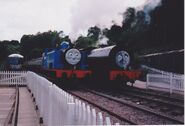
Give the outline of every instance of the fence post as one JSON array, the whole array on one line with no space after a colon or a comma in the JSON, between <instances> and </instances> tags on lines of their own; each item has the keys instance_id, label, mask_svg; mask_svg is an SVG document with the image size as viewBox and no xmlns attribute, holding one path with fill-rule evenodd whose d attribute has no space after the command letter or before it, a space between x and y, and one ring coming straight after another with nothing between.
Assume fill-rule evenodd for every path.
<instances>
[{"instance_id":1,"label":"fence post","mask_svg":"<svg viewBox=\"0 0 185 126\"><path fill-rule=\"evenodd\" d=\"M67 121L67 125L74 125L75 123L74 113L75 111L75 103L66 103L68 104L68 108L67 117L68 115Z\"/></svg>"},{"instance_id":2,"label":"fence post","mask_svg":"<svg viewBox=\"0 0 185 126\"><path fill-rule=\"evenodd\" d=\"M79 108L79 100L77 99L75 99L75 121L76 123L74 124L78 125L78 120L80 119L79 116L80 113Z\"/></svg>"},{"instance_id":3,"label":"fence post","mask_svg":"<svg viewBox=\"0 0 185 126\"><path fill-rule=\"evenodd\" d=\"M173 81L172 83L173 79L172 81L173 77L171 72L170 77L170 94L172 94L173 88L173 83L172 85Z\"/></svg>"},{"instance_id":4,"label":"fence post","mask_svg":"<svg viewBox=\"0 0 185 126\"><path fill-rule=\"evenodd\" d=\"M79 111L78 116L78 125L82 125L82 121L83 120L82 116L83 118L82 114L83 110L82 109L82 103L79 99L78 104L78 113Z\"/></svg>"},{"instance_id":5,"label":"fence post","mask_svg":"<svg viewBox=\"0 0 185 126\"><path fill-rule=\"evenodd\" d=\"M48 125L51 126L53 125L52 118L52 101L53 97L52 99L52 93L53 87L51 85L49 88L49 101L50 101L49 105L48 109L49 107L48 118Z\"/></svg>"},{"instance_id":6,"label":"fence post","mask_svg":"<svg viewBox=\"0 0 185 126\"><path fill-rule=\"evenodd\" d=\"M94 109L92 109L92 125L96 125L96 110Z\"/></svg>"},{"instance_id":7,"label":"fence post","mask_svg":"<svg viewBox=\"0 0 185 126\"><path fill-rule=\"evenodd\" d=\"M99 112L98 115L97 121L97 125L103 125L103 117L101 112Z\"/></svg>"},{"instance_id":8,"label":"fence post","mask_svg":"<svg viewBox=\"0 0 185 126\"><path fill-rule=\"evenodd\" d=\"M106 117L105 120L106 121L105 124L107 125L111 125L111 122L109 117Z\"/></svg>"},{"instance_id":9,"label":"fence post","mask_svg":"<svg viewBox=\"0 0 185 126\"><path fill-rule=\"evenodd\" d=\"M91 118L92 120L90 107L88 104L87 106L87 125L91 125Z\"/></svg>"},{"instance_id":10,"label":"fence post","mask_svg":"<svg viewBox=\"0 0 185 126\"><path fill-rule=\"evenodd\" d=\"M147 74L146 87L146 89L148 89L149 81L149 74Z\"/></svg>"},{"instance_id":11,"label":"fence post","mask_svg":"<svg viewBox=\"0 0 185 126\"><path fill-rule=\"evenodd\" d=\"M84 102L82 104L82 125L86 125L86 120L87 122L86 118L87 120L86 115L86 106Z\"/></svg>"}]
</instances>

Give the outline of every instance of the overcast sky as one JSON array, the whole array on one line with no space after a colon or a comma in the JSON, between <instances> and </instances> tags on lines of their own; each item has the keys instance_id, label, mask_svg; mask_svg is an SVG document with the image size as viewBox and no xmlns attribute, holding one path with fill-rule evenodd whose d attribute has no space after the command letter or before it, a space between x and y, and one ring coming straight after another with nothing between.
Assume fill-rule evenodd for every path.
<instances>
[{"instance_id":1,"label":"overcast sky","mask_svg":"<svg viewBox=\"0 0 185 126\"><path fill-rule=\"evenodd\" d=\"M23 34L35 34L38 32L44 32L50 30L64 31L65 35L70 35L71 38L75 38L80 34L84 34L90 26L96 25L102 28L105 27L109 27L112 23L113 19L117 24L120 24L122 20L122 16L119 14L124 12L128 7L136 7L141 8L145 4L147 0L0 0L0 40L20 40Z\"/></svg>"}]
</instances>

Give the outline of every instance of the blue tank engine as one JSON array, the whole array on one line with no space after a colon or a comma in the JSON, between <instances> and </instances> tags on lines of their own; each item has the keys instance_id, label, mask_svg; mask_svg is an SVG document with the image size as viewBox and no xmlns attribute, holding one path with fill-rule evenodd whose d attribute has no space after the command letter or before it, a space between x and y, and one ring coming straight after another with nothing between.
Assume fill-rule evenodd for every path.
<instances>
[{"instance_id":1,"label":"blue tank engine","mask_svg":"<svg viewBox=\"0 0 185 126\"><path fill-rule=\"evenodd\" d=\"M84 78L86 75L91 73L91 71L86 70L87 66L88 66L86 63L87 57L87 53L71 47L70 46L68 42L62 42L60 46L58 48L51 50L46 49L44 53L43 52L42 66L44 70L51 71L55 74L54 76L58 78L66 77L68 78L73 77L74 74L76 78Z\"/></svg>"}]
</instances>

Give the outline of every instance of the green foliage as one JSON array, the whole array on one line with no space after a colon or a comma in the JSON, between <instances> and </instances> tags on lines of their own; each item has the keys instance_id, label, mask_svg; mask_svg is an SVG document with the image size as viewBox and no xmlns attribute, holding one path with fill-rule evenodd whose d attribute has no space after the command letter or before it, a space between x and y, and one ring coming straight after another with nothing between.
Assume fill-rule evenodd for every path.
<instances>
[{"instance_id":1,"label":"green foliage","mask_svg":"<svg viewBox=\"0 0 185 126\"><path fill-rule=\"evenodd\" d=\"M113 25L110 29L111 30L108 30L106 35L109 39L110 41L108 43L109 45L116 44L118 42L123 30L121 29L123 28L117 25Z\"/></svg>"},{"instance_id":2,"label":"green foliage","mask_svg":"<svg viewBox=\"0 0 185 126\"><path fill-rule=\"evenodd\" d=\"M56 31L47 31L49 32L38 33L35 35L23 35L21 39L21 54L24 55L25 58L29 60L29 59L41 57L42 56L42 52L43 52L45 48L55 48L60 45L60 44L62 41L66 41L71 42L71 39L70 41L69 36L64 36L64 34L61 38L59 35L61 33L63 34L62 30L60 33Z\"/></svg>"},{"instance_id":3,"label":"green foliage","mask_svg":"<svg viewBox=\"0 0 185 126\"><path fill-rule=\"evenodd\" d=\"M155 47L159 45L164 47L165 45L170 46L175 49L181 48L181 50L184 46L184 27L183 29L184 23L184 0L178 0L176 1L172 0L162 0L162 6L161 6L157 8L153 11L151 13L151 21L148 39L150 38L152 41L151 42L151 46L155 46Z\"/></svg>"},{"instance_id":4,"label":"green foliage","mask_svg":"<svg viewBox=\"0 0 185 126\"><path fill-rule=\"evenodd\" d=\"M95 47L97 43L96 41L89 37L86 37L80 36L75 43L75 47L80 49L81 48Z\"/></svg>"},{"instance_id":5,"label":"green foliage","mask_svg":"<svg viewBox=\"0 0 185 126\"><path fill-rule=\"evenodd\" d=\"M6 62L4 61L0 61L0 70L5 70Z\"/></svg>"},{"instance_id":6,"label":"green foliage","mask_svg":"<svg viewBox=\"0 0 185 126\"><path fill-rule=\"evenodd\" d=\"M122 27L124 31L125 31L131 28L132 23L134 22L136 17L135 16L135 9L130 7L130 9L129 7L123 15L124 20L122 22Z\"/></svg>"},{"instance_id":7,"label":"green foliage","mask_svg":"<svg viewBox=\"0 0 185 126\"><path fill-rule=\"evenodd\" d=\"M32 56L29 58L38 58L38 56L41 56L43 52L43 50L38 48L34 48L36 49L32 49L29 55Z\"/></svg>"},{"instance_id":8,"label":"green foliage","mask_svg":"<svg viewBox=\"0 0 185 126\"><path fill-rule=\"evenodd\" d=\"M87 36L95 41L97 41L99 38L101 31L101 29L99 27L95 26L94 27L90 27L88 30L88 32Z\"/></svg>"},{"instance_id":9,"label":"green foliage","mask_svg":"<svg viewBox=\"0 0 185 126\"><path fill-rule=\"evenodd\" d=\"M36 48L44 50L46 48L51 48L52 46L52 40L53 32L49 31L47 32L42 33L38 33L35 35L23 35L21 39L21 54L25 56L26 60L28 58L29 60L32 56L30 55L32 54L31 51ZM39 58L42 55L38 55Z\"/></svg>"},{"instance_id":10,"label":"green foliage","mask_svg":"<svg viewBox=\"0 0 185 126\"><path fill-rule=\"evenodd\" d=\"M4 70L5 68L6 62L6 58L7 60L8 55L16 53L20 53L20 43L19 42L15 40L10 41L4 40L6 41L0 41L0 70Z\"/></svg>"},{"instance_id":11,"label":"green foliage","mask_svg":"<svg viewBox=\"0 0 185 126\"><path fill-rule=\"evenodd\" d=\"M110 41L107 43L110 45L115 44L129 48L133 50L138 53L139 52L147 52L144 50L151 50L150 54L156 47L158 51L159 50L164 49L170 50L175 49L182 49L184 46L184 30L183 32L184 21L183 0L173 1L175 0L162 0L162 5L157 7L152 11L149 14L143 11L137 11L133 8L128 8L124 14L123 15L123 19L122 26L112 25L110 29L106 29L105 32L106 37L108 37ZM147 21L148 15L150 18L150 22Z\"/></svg>"},{"instance_id":12,"label":"green foliage","mask_svg":"<svg viewBox=\"0 0 185 126\"><path fill-rule=\"evenodd\" d=\"M20 53L20 46L19 42L15 40L10 41L4 40L6 41L0 41L0 61L4 61L7 57L9 55L15 53Z\"/></svg>"}]
</instances>

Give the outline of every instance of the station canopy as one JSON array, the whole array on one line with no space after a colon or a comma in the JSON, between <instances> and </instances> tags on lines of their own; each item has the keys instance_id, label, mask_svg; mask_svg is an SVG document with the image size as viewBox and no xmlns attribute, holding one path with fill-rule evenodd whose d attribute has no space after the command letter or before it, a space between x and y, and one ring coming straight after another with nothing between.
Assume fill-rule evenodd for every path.
<instances>
[{"instance_id":1,"label":"station canopy","mask_svg":"<svg viewBox=\"0 0 185 126\"><path fill-rule=\"evenodd\" d=\"M12 54L7 57L13 57L20 58L24 58L22 55L18 54Z\"/></svg>"}]
</instances>

